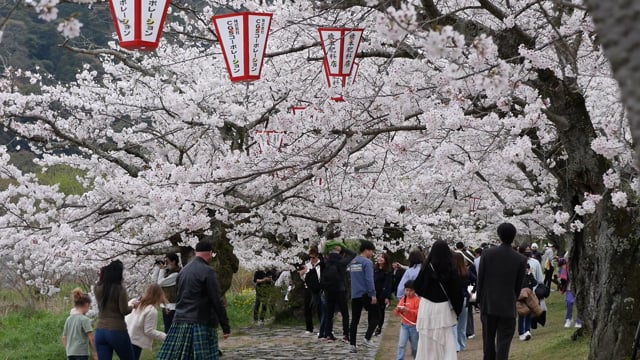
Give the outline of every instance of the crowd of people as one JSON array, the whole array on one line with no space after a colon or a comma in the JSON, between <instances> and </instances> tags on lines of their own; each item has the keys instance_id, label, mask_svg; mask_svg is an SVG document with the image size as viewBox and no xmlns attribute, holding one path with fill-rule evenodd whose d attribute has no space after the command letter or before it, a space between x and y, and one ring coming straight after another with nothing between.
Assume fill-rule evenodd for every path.
<instances>
[{"instance_id":1,"label":"crowd of people","mask_svg":"<svg viewBox=\"0 0 640 360\"><path fill-rule=\"evenodd\" d=\"M303 309L306 334L316 336L319 341L348 343L350 353L357 353L360 346L373 347L372 338L381 334L388 306L397 298L393 312L401 321L396 359L404 359L407 342L414 359L457 359L457 353L466 349L467 340L475 337L473 314L480 313L484 359L507 359L516 328L521 341L532 340L532 330L546 322L546 303L552 284L566 296L566 327L582 327L578 316L573 323L573 306L575 299L568 278L568 255L558 256L556 246L547 243L539 253L537 243L512 247L517 231L511 223L503 223L496 229L501 245L470 250L460 241L453 249L442 239L434 242L426 255L422 248L410 251L406 265L391 261L390 254L384 251L377 254L374 244L366 239L360 241L358 254L341 242L329 240L322 251L315 245L308 251L306 262L295 267L303 286ZM218 326L226 339L230 333L230 326L216 273L209 264L213 256L211 243L201 242L196 245L194 259L181 269L177 255L171 253L157 263L152 275L152 282L141 297L130 299L123 284L123 264L117 260L102 268L94 290L95 300L78 288L73 291L74 306L65 324L62 339L69 359L111 359L115 352L121 360L139 359L143 349L150 349L154 340L163 342L156 359L219 359ZM268 290L279 285L285 287L285 301L293 285L291 272L283 272L277 278L275 270L260 269L253 274L256 293L253 317L256 324L264 324L266 312L273 313L272 298ZM87 314L93 301L97 303L98 311L95 334ZM362 339L356 338L363 310L367 312L367 325ZM334 332L334 319L339 312L342 319L342 333L338 338ZM156 330L159 309L162 315L164 331Z\"/></svg>"}]
</instances>

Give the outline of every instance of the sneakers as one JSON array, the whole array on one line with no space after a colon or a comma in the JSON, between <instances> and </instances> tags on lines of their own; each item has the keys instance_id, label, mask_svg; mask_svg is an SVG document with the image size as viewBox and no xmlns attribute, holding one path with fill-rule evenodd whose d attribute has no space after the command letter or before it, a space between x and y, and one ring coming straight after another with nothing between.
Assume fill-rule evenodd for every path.
<instances>
[{"instance_id":1,"label":"sneakers","mask_svg":"<svg viewBox=\"0 0 640 360\"><path fill-rule=\"evenodd\" d=\"M379 336L381 333L381 328L377 328L374 333L374 336Z\"/></svg>"},{"instance_id":2,"label":"sneakers","mask_svg":"<svg viewBox=\"0 0 640 360\"><path fill-rule=\"evenodd\" d=\"M365 338L363 343L365 347L371 348L375 347L375 345L372 340L368 339Z\"/></svg>"},{"instance_id":3,"label":"sneakers","mask_svg":"<svg viewBox=\"0 0 640 360\"><path fill-rule=\"evenodd\" d=\"M304 332L305 337L306 336L313 335L315 334L311 331L308 331L308 330Z\"/></svg>"},{"instance_id":4,"label":"sneakers","mask_svg":"<svg viewBox=\"0 0 640 360\"><path fill-rule=\"evenodd\" d=\"M350 345L350 348L349 353L357 353L357 350L356 345Z\"/></svg>"},{"instance_id":5,"label":"sneakers","mask_svg":"<svg viewBox=\"0 0 640 360\"><path fill-rule=\"evenodd\" d=\"M345 334L342 338L342 342L345 343L349 343L349 337L346 335Z\"/></svg>"},{"instance_id":6,"label":"sneakers","mask_svg":"<svg viewBox=\"0 0 640 360\"><path fill-rule=\"evenodd\" d=\"M582 328L582 326L581 322L576 321L575 326L573 327L580 329L578 328Z\"/></svg>"},{"instance_id":7,"label":"sneakers","mask_svg":"<svg viewBox=\"0 0 640 360\"><path fill-rule=\"evenodd\" d=\"M528 331L519 336L519 340L523 341L527 341L531 339L531 333Z\"/></svg>"},{"instance_id":8,"label":"sneakers","mask_svg":"<svg viewBox=\"0 0 640 360\"><path fill-rule=\"evenodd\" d=\"M564 326L564 328L570 328L571 326L571 319L566 319Z\"/></svg>"},{"instance_id":9,"label":"sneakers","mask_svg":"<svg viewBox=\"0 0 640 360\"><path fill-rule=\"evenodd\" d=\"M327 342L333 342L337 340L334 336L330 336L326 337Z\"/></svg>"},{"instance_id":10,"label":"sneakers","mask_svg":"<svg viewBox=\"0 0 640 360\"><path fill-rule=\"evenodd\" d=\"M471 339L475 338L475 334L472 334L468 336L467 339Z\"/></svg>"}]
</instances>

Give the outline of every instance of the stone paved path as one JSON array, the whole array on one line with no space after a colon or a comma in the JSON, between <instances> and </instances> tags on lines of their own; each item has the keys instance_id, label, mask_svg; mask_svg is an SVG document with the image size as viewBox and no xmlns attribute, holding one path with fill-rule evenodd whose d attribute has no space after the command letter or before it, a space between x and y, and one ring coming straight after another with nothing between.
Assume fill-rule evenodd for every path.
<instances>
[{"instance_id":1,"label":"stone paved path","mask_svg":"<svg viewBox=\"0 0 640 360\"><path fill-rule=\"evenodd\" d=\"M362 344L366 327L366 319L362 319L358 328L358 354L349 354L349 345L339 340L332 343L318 340L316 335L304 335L304 326L266 325L239 329L226 340L219 339L220 348L223 352L222 360L268 360L285 359L308 360L323 360L362 359L370 360L374 359L380 342L380 337L372 337L375 348L367 348ZM337 316L334 325L334 330L342 329L341 322ZM337 335L342 331L336 331Z\"/></svg>"}]
</instances>

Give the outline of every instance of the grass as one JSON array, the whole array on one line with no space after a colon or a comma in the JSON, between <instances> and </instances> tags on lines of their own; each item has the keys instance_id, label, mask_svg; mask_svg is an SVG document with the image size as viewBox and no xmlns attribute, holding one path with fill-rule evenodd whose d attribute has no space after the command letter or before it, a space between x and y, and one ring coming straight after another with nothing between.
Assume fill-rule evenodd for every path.
<instances>
[{"instance_id":1,"label":"grass","mask_svg":"<svg viewBox=\"0 0 640 360\"><path fill-rule=\"evenodd\" d=\"M39 170L35 173L39 182L44 185L51 185L58 184L60 192L69 195L78 195L84 193L85 190L76 177L84 177L87 171L80 170L67 165L59 164L61 165L55 165L48 168L44 171Z\"/></svg>"},{"instance_id":2,"label":"grass","mask_svg":"<svg viewBox=\"0 0 640 360\"><path fill-rule=\"evenodd\" d=\"M64 295L71 291L64 291L45 303L41 302L38 307L42 310L32 310L20 307L21 298L17 293L3 289L0 293L0 306L3 310L0 314L0 360L22 359L39 360L62 359L66 358L65 351L61 342L61 336L63 327L71 306L69 301L64 299ZM253 304L255 295L253 289L246 289L238 293L228 295L227 313L234 332L238 333L238 329L251 325ZM153 351L144 350L140 359L147 360L153 360L160 347L161 342L154 342ZM157 329L163 329L162 319L159 315Z\"/></svg>"}]
</instances>

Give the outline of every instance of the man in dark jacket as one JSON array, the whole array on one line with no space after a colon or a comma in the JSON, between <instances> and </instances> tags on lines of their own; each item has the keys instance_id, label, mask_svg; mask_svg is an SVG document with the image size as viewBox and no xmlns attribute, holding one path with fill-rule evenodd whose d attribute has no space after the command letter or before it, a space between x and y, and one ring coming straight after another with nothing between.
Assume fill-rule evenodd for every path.
<instances>
[{"instance_id":1,"label":"man in dark jacket","mask_svg":"<svg viewBox=\"0 0 640 360\"><path fill-rule=\"evenodd\" d=\"M317 248L313 247L309 252L309 261L301 272L305 284L304 295L304 313L306 328L306 333L310 335L313 334L313 310L315 309L318 315L320 331L317 338L325 338L326 336L323 331L325 310L321 295L321 289L320 282L322 271L324 267L324 261L318 252Z\"/></svg>"},{"instance_id":2,"label":"man in dark jacket","mask_svg":"<svg viewBox=\"0 0 640 360\"><path fill-rule=\"evenodd\" d=\"M336 339L333 333L333 320L336 304L339 308L342 316L343 326L343 342L349 342L349 316L346 292L346 272L348 264L355 258L356 254L339 243L331 243L330 247L321 278L321 285L326 297L326 304L327 314L325 320L325 328L323 332L325 334L328 341L335 341Z\"/></svg>"},{"instance_id":3,"label":"man in dark jacket","mask_svg":"<svg viewBox=\"0 0 640 360\"><path fill-rule=\"evenodd\" d=\"M222 327L224 339L228 338L230 331L229 323L225 307L224 307L216 273L208 264L212 259L212 247L210 243L202 241L196 245L195 256L179 274L177 281L177 295L176 310L172 326L157 356L157 360L182 360L184 355L190 357L193 353L197 359L203 358L217 360L219 355L217 329L218 325ZM191 347L192 351L184 351L184 347Z\"/></svg>"},{"instance_id":4,"label":"man in dark jacket","mask_svg":"<svg viewBox=\"0 0 640 360\"><path fill-rule=\"evenodd\" d=\"M507 360L511 342L515 331L516 319L516 302L522 286L527 261L525 257L517 253L511 246L516 234L516 229L511 223L502 223L497 230L498 235L503 243L499 246L483 250L478 273L477 292L477 298L480 305L483 328L483 344L484 360Z\"/></svg>"}]
</instances>

